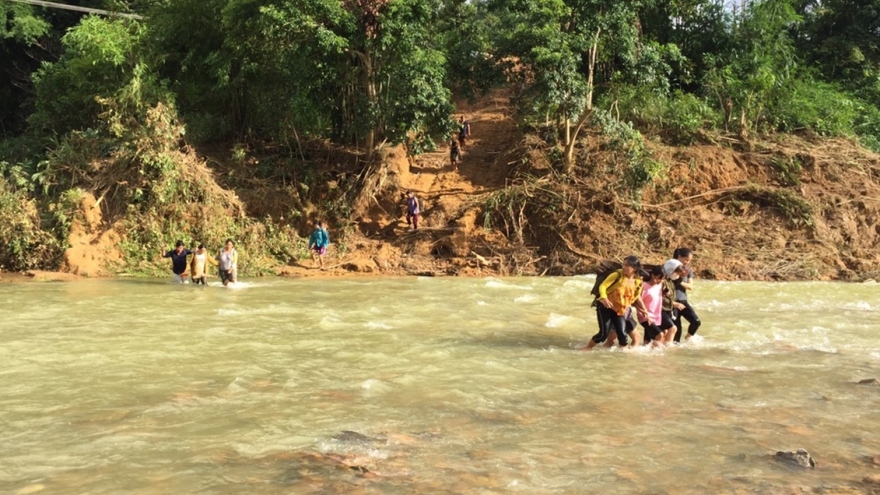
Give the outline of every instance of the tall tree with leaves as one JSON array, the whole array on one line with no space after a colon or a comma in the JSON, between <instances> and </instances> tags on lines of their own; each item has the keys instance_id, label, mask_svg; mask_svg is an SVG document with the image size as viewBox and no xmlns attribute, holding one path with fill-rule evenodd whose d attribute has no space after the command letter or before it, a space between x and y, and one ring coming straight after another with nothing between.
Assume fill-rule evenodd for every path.
<instances>
[{"instance_id":1,"label":"tall tree with leaves","mask_svg":"<svg viewBox=\"0 0 880 495\"><path fill-rule=\"evenodd\" d=\"M264 32L269 40L290 48L308 46L314 55L307 63L315 70L325 70L330 76L321 92L329 97L333 119L337 121L343 136L352 136L363 145L367 162L382 143L409 143L417 148L430 147L432 137L449 130L449 116L452 110L449 90L444 86L446 58L433 36L437 6L432 0L354 0L342 3L325 0L294 2L275 0L261 9L265 16Z\"/></svg>"},{"instance_id":2,"label":"tall tree with leaves","mask_svg":"<svg viewBox=\"0 0 880 495\"><path fill-rule=\"evenodd\" d=\"M566 171L570 173L574 166L574 151L579 135L589 121L594 109L594 98L598 84L610 80L614 73L617 61L633 59L639 41L638 12L651 0L624 2L609 0L514 0L509 2L500 0L494 4L508 24L502 44L505 56L514 58L525 67L529 74L526 78L540 96L536 106L554 113L560 117L564 149L563 153Z\"/></svg>"},{"instance_id":3,"label":"tall tree with leaves","mask_svg":"<svg viewBox=\"0 0 880 495\"><path fill-rule=\"evenodd\" d=\"M791 33L801 21L789 0L763 0L746 4L745 9L730 15L729 24L733 41L729 51L707 56L709 68L705 78L705 86L715 97L725 116L724 127L729 128L735 118L741 138L747 139L750 131L756 128L764 116L764 110L777 92L784 88L787 81L794 76L798 67L798 61Z\"/></svg>"}]
</instances>

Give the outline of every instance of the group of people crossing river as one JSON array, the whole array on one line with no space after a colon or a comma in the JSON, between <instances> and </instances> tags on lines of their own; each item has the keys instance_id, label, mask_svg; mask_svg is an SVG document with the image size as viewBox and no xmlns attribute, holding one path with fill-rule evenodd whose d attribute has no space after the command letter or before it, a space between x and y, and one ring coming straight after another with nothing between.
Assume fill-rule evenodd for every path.
<instances>
[{"instance_id":1,"label":"group of people crossing river","mask_svg":"<svg viewBox=\"0 0 880 495\"><path fill-rule=\"evenodd\" d=\"M690 249L682 247L675 250L672 257L661 265L643 267L638 257L630 256L625 259L620 269L598 275L593 292L596 298L593 304L596 308L599 331L591 338L586 351L602 343L606 347L614 346L615 340L620 346L649 344L657 346L680 342L683 332L683 320L688 323L686 339L695 335L702 323L688 301L687 293L693 286L693 271L690 265L693 255ZM643 329L644 338L640 339L637 330L639 324Z\"/></svg>"},{"instance_id":2,"label":"group of people crossing river","mask_svg":"<svg viewBox=\"0 0 880 495\"><path fill-rule=\"evenodd\" d=\"M171 258L174 281L178 283L187 283L191 280L194 285L207 285L207 270L209 264L217 267L220 280L225 287L238 281L238 265L239 257L232 239L227 239L216 259L209 254L204 244L200 244L192 250L186 248L183 240L177 240L174 249L167 249L162 252L162 258ZM317 221L314 230L310 236L308 246L314 264L324 270L324 258L328 246L330 242L328 233L322 221Z\"/></svg>"}]
</instances>

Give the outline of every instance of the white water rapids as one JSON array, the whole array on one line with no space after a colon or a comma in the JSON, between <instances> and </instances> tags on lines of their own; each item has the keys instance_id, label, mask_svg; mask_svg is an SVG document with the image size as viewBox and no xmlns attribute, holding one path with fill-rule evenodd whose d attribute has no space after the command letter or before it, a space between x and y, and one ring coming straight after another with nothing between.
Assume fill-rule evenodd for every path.
<instances>
[{"instance_id":1,"label":"white water rapids","mask_svg":"<svg viewBox=\"0 0 880 495\"><path fill-rule=\"evenodd\" d=\"M695 340L677 348L581 352L597 323L589 303L593 277L500 279L412 278L253 280L241 290L170 285L162 281L92 281L68 284L3 284L0 294L0 493L104 494L363 493L547 493L787 493L832 487L860 489L863 476L880 472L880 406L880 385L858 385L860 380L880 377L880 298L877 284L699 282L690 300L704 323ZM808 449L820 464L814 471L791 468L772 459L776 450Z\"/></svg>"}]
</instances>

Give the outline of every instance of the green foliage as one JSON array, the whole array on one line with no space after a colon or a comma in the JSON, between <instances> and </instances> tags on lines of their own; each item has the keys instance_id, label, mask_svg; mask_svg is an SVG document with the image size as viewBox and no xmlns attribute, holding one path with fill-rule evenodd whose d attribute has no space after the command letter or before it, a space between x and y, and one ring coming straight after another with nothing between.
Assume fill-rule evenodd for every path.
<instances>
[{"instance_id":1,"label":"green foliage","mask_svg":"<svg viewBox=\"0 0 880 495\"><path fill-rule=\"evenodd\" d=\"M856 134L854 124L857 120L861 106L857 100L839 91L835 86L815 80L805 78L790 81L781 93L777 101L770 106L768 113L768 121L773 123L775 128L781 131L790 131L803 128L811 129L822 136L843 136Z\"/></svg>"},{"instance_id":2,"label":"green foliage","mask_svg":"<svg viewBox=\"0 0 880 495\"><path fill-rule=\"evenodd\" d=\"M805 22L795 34L798 45L808 62L817 67L825 78L857 94L875 105L880 104L880 93L876 92L878 76L880 72L880 46L877 42L877 34L880 29L880 5L875 1L853 0L806 0L798 3Z\"/></svg>"},{"instance_id":3,"label":"green foliage","mask_svg":"<svg viewBox=\"0 0 880 495\"><path fill-rule=\"evenodd\" d=\"M43 228L41 216L37 202L33 197L33 184L20 166L13 166L6 162L0 162L0 216L3 220L0 224L0 263L0 269L12 271L21 271L55 264L63 251L63 244L49 231Z\"/></svg>"},{"instance_id":4,"label":"green foliage","mask_svg":"<svg viewBox=\"0 0 880 495\"><path fill-rule=\"evenodd\" d=\"M613 108L619 111L621 120L631 121L638 128L649 134L661 136L672 144L692 144L697 138L701 130L715 128L722 118L707 102L697 96L677 90L669 96L640 86L622 85L616 87L604 97L601 104L606 108Z\"/></svg>"},{"instance_id":5,"label":"green foliage","mask_svg":"<svg viewBox=\"0 0 880 495\"><path fill-rule=\"evenodd\" d=\"M800 185L800 176L803 170L802 162L796 157L774 157L771 161L775 168L781 182L785 186L795 186Z\"/></svg>"},{"instance_id":6,"label":"green foliage","mask_svg":"<svg viewBox=\"0 0 880 495\"><path fill-rule=\"evenodd\" d=\"M36 94L36 112L30 120L33 127L46 133L62 135L70 131L96 126L101 107L98 99L111 97L126 87L143 94L159 92L159 88L146 65L140 43L146 31L144 25L134 21L119 19L107 19L90 15L61 39L65 51L57 62L44 64L34 75Z\"/></svg>"},{"instance_id":7,"label":"green foliage","mask_svg":"<svg viewBox=\"0 0 880 495\"><path fill-rule=\"evenodd\" d=\"M640 194L643 188L666 173L668 166L664 163L655 159L652 152L646 147L643 137L639 131L634 128L631 122L625 122L617 119L608 112L602 111L596 111L593 116L595 123L608 140L608 144L615 154L616 162L622 164L621 185L637 198Z\"/></svg>"},{"instance_id":8,"label":"green foliage","mask_svg":"<svg viewBox=\"0 0 880 495\"><path fill-rule=\"evenodd\" d=\"M33 6L24 4L5 1L0 4L0 13L4 22L0 22L0 39L13 39L28 44L33 44L41 37L48 33L51 27L49 22L45 19L35 14Z\"/></svg>"},{"instance_id":9,"label":"green foliage","mask_svg":"<svg viewBox=\"0 0 880 495\"><path fill-rule=\"evenodd\" d=\"M766 116L765 109L796 70L798 62L793 41L788 34L788 29L802 21L787 0L764 0L749 3L739 18L731 19L730 28L735 44L726 52L705 55L710 68L704 77L704 84L707 91L714 96L725 116L724 122L725 130L735 125L743 136L754 130L761 130L761 125Z\"/></svg>"},{"instance_id":10,"label":"green foliage","mask_svg":"<svg viewBox=\"0 0 880 495\"><path fill-rule=\"evenodd\" d=\"M787 189L772 189L755 185L736 193L739 197L762 206L775 208L784 217L789 220L792 225L796 227L807 226L809 227L813 225L813 207L801 196L794 192Z\"/></svg>"}]
</instances>

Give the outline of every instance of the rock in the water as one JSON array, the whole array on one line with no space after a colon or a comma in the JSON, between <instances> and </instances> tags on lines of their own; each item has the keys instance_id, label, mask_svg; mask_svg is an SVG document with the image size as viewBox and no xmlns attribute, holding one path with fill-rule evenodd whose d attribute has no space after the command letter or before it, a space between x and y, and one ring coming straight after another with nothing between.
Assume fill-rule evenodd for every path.
<instances>
[{"instance_id":1,"label":"rock in the water","mask_svg":"<svg viewBox=\"0 0 880 495\"><path fill-rule=\"evenodd\" d=\"M379 439L372 438L357 432L348 430L346 430L337 434L332 437L333 439L341 442L366 444L371 443L375 443L379 441Z\"/></svg>"},{"instance_id":2,"label":"rock in the water","mask_svg":"<svg viewBox=\"0 0 880 495\"><path fill-rule=\"evenodd\" d=\"M877 380L879 379L874 378L870 378L868 379L864 379L859 381L858 384L861 385L880 385L880 381Z\"/></svg>"},{"instance_id":3,"label":"rock in the water","mask_svg":"<svg viewBox=\"0 0 880 495\"><path fill-rule=\"evenodd\" d=\"M795 451L778 451L775 456L777 459L791 463L793 463L805 468L815 468L817 464L808 451L802 449Z\"/></svg>"},{"instance_id":4,"label":"rock in the water","mask_svg":"<svg viewBox=\"0 0 880 495\"><path fill-rule=\"evenodd\" d=\"M880 486L880 475L874 474L876 475L870 475L866 477L862 480L864 484L876 485Z\"/></svg>"}]
</instances>

